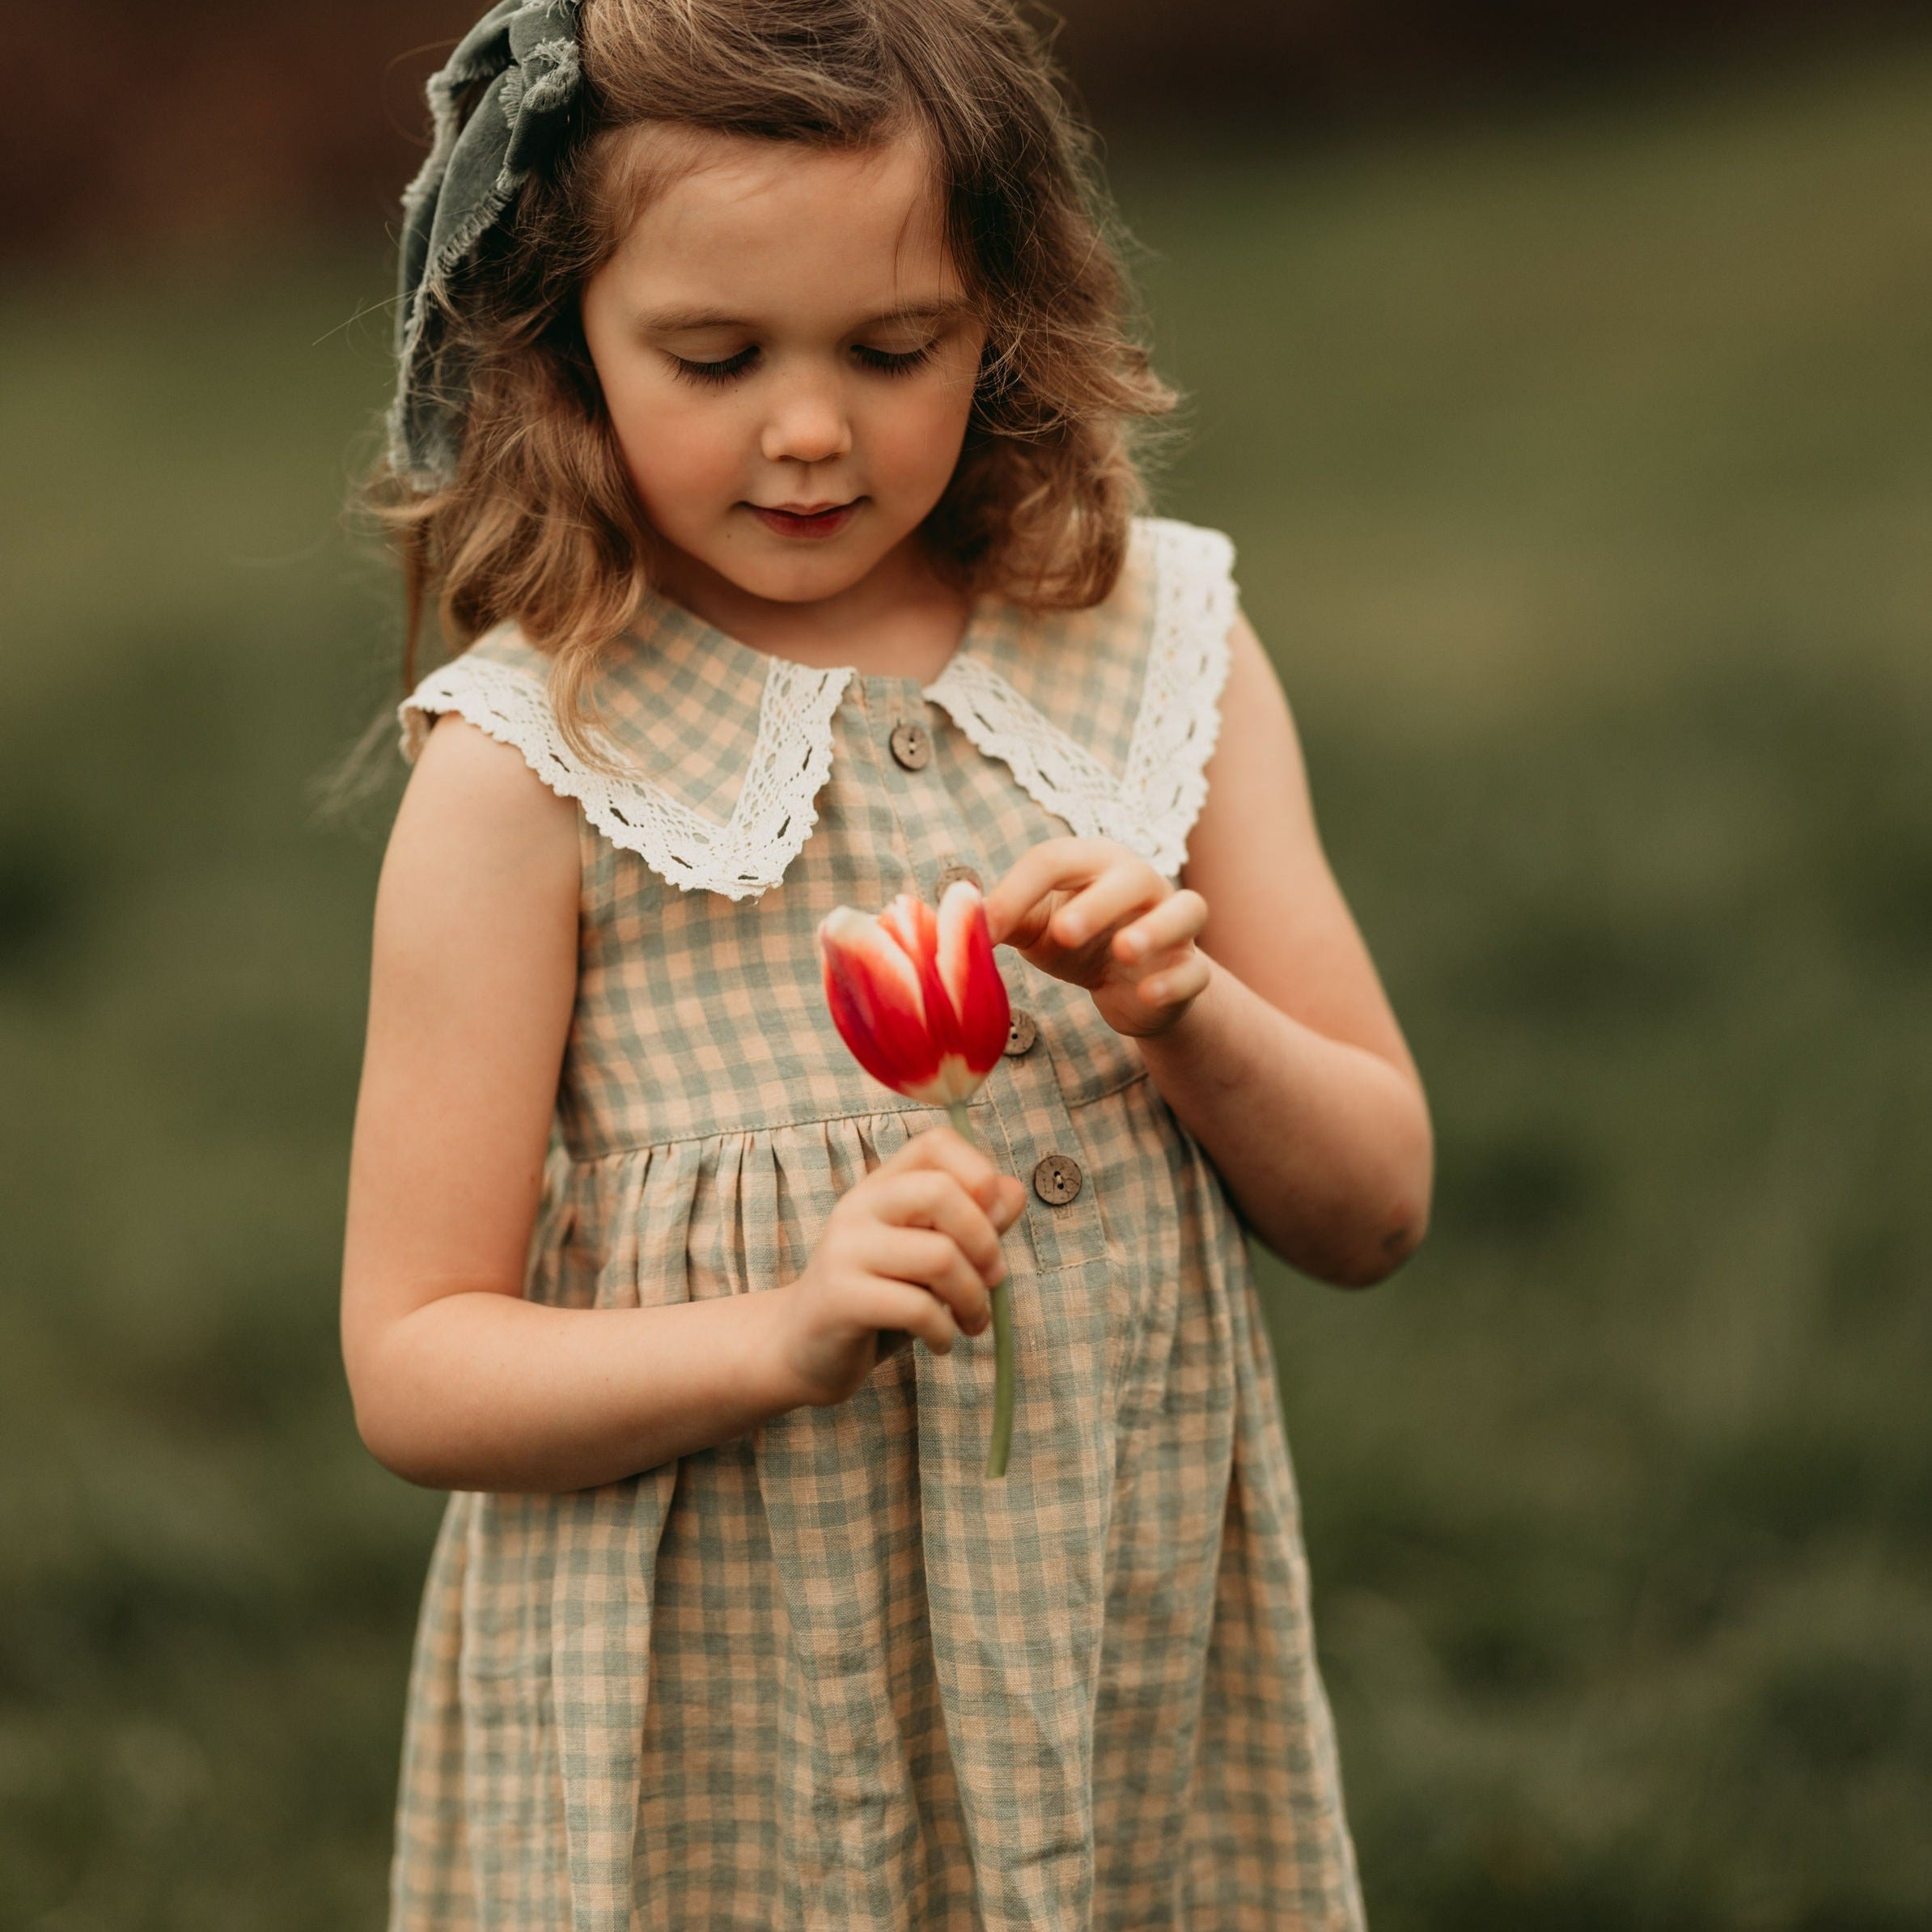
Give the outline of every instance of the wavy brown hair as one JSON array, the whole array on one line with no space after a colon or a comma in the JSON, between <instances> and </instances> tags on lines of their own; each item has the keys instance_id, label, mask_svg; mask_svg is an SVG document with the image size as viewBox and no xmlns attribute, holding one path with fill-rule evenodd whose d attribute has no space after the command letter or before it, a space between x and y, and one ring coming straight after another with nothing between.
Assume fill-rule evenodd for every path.
<instances>
[{"instance_id":1,"label":"wavy brown hair","mask_svg":"<svg viewBox=\"0 0 1932 1932\"><path fill-rule=\"evenodd\" d=\"M647 585L651 548L604 409L579 323L578 294L621 242L650 185L628 132L656 125L855 149L911 133L931 152L955 263L989 334L959 465L924 530L933 560L966 589L997 591L1033 608L1089 607L1117 582L1141 490L1130 431L1173 405L1130 326L1129 290L1087 136L1067 109L1040 36L1006 0L583 0L581 118L554 163L528 182L515 208L439 299L439 368L458 372L466 414L456 473L448 486L422 494L384 465L375 494L402 553L409 616L405 683L413 684L419 632L433 599L447 642L460 650L496 623L511 619L553 660L553 693L562 728L583 751L585 699L601 648L623 632Z\"/></svg>"}]
</instances>

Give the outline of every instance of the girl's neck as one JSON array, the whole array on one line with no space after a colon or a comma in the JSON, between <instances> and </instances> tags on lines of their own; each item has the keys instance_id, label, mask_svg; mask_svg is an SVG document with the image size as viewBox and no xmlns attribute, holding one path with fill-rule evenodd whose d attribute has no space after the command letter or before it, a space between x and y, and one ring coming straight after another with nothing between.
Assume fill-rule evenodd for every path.
<instances>
[{"instance_id":1,"label":"girl's neck","mask_svg":"<svg viewBox=\"0 0 1932 1932\"><path fill-rule=\"evenodd\" d=\"M916 678L924 683L936 676L957 648L972 612L968 593L941 579L915 535L892 551L866 575L834 596L811 602L779 602L752 595L693 557L667 546L659 552L653 574L659 590L709 624L757 651L816 667L854 667L862 675Z\"/></svg>"}]
</instances>

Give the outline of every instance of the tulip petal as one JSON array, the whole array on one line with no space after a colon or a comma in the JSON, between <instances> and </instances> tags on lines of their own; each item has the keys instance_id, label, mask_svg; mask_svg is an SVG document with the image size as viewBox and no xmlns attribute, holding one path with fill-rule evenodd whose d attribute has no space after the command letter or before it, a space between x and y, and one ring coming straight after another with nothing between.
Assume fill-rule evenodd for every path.
<instances>
[{"instance_id":1,"label":"tulip petal","mask_svg":"<svg viewBox=\"0 0 1932 1932\"><path fill-rule=\"evenodd\" d=\"M841 1038L863 1068L882 1083L910 1097L924 1098L940 1074L942 1058L928 1028L921 972L900 943L875 918L840 907L822 923L818 934L828 1008Z\"/></svg>"},{"instance_id":2,"label":"tulip petal","mask_svg":"<svg viewBox=\"0 0 1932 1932\"><path fill-rule=\"evenodd\" d=\"M880 917L880 925L905 950L918 974L926 1025L936 1056L943 1062L961 1055L962 1047L957 1017L938 969L939 928L933 908L907 894L900 894Z\"/></svg>"},{"instance_id":3,"label":"tulip petal","mask_svg":"<svg viewBox=\"0 0 1932 1932\"><path fill-rule=\"evenodd\" d=\"M970 881L955 881L943 896L936 918L935 967L955 1023L957 1050L978 1080L983 1080L1003 1054L1010 1025L1010 1003L992 949L981 892Z\"/></svg>"}]
</instances>

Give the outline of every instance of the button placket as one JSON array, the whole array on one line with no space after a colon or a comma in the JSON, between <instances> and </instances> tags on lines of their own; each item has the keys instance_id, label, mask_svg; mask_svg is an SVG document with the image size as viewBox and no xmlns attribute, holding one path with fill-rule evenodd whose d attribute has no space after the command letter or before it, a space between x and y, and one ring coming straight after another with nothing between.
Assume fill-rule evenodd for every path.
<instances>
[{"instance_id":1,"label":"button placket","mask_svg":"<svg viewBox=\"0 0 1932 1932\"><path fill-rule=\"evenodd\" d=\"M960 835L946 783L934 767L937 752L926 705L920 694L901 679L866 676L854 680L855 693L866 718L864 741L883 795L880 803L894 820L906 868L891 888L929 898L933 866L960 850Z\"/></svg>"},{"instance_id":2,"label":"button placket","mask_svg":"<svg viewBox=\"0 0 1932 1932\"><path fill-rule=\"evenodd\" d=\"M1025 1218L1040 1270L1048 1273L1104 1257L1107 1250L1099 1203L1081 1164L1082 1143L1064 1099L1053 1055L1034 1014L1015 1004L1004 1064L990 1078L984 1092L997 1110L1014 1172L1027 1184L1029 1197ZM1010 994L1021 994L1032 969L1014 960L1006 963Z\"/></svg>"},{"instance_id":3,"label":"button placket","mask_svg":"<svg viewBox=\"0 0 1932 1932\"><path fill-rule=\"evenodd\" d=\"M1027 1187L1027 1207L1022 1218L1038 1271L1044 1274L1106 1258L1106 1241L1095 1186L1083 1176L1064 1203L1049 1204L1032 1186L1034 1170L1050 1156L1060 1156L1077 1173L1082 1145L1065 1103L1053 1061L1034 1012L1019 1004L1033 983L1034 970L1010 952L999 960L1015 1006L1005 1057L983 1090L974 1112L989 1158ZM960 806L938 770L922 776L938 761L938 748L919 701L868 688L883 772L914 869L915 889L943 888L956 866L963 875L980 853ZM982 1107L994 1117L980 1124ZM908 732L916 728L917 749Z\"/></svg>"}]
</instances>

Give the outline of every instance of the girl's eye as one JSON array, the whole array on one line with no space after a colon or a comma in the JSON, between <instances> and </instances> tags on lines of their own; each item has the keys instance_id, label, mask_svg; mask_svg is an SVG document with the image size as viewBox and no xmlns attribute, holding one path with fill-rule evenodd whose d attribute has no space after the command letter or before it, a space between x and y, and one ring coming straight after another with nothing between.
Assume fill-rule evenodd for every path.
<instances>
[{"instance_id":1,"label":"girl's eye","mask_svg":"<svg viewBox=\"0 0 1932 1932\"><path fill-rule=\"evenodd\" d=\"M672 356L673 371L677 379L705 385L725 383L747 372L756 360L759 350L753 344L728 358L715 361L695 361Z\"/></svg>"},{"instance_id":2,"label":"girl's eye","mask_svg":"<svg viewBox=\"0 0 1932 1932\"><path fill-rule=\"evenodd\" d=\"M909 374L930 361L937 346L936 342L929 342L911 351L888 351L862 345L854 345L854 354L865 367L883 375L896 375Z\"/></svg>"}]
</instances>

